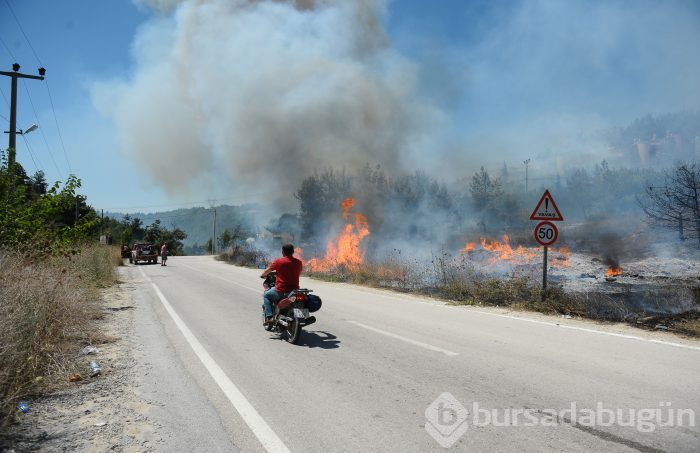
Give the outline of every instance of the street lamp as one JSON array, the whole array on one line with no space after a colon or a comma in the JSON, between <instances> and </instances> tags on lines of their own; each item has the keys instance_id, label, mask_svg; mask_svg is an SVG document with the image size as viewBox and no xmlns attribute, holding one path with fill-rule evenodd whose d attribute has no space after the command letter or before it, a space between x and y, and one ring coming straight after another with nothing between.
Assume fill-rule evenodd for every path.
<instances>
[{"instance_id":1,"label":"street lamp","mask_svg":"<svg viewBox=\"0 0 700 453\"><path fill-rule=\"evenodd\" d=\"M24 135L34 131L38 129L38 125L37 124L33 124L30 126L25 130L19 129L16 133L20 135Z\"/></svg>"}]
</instances>

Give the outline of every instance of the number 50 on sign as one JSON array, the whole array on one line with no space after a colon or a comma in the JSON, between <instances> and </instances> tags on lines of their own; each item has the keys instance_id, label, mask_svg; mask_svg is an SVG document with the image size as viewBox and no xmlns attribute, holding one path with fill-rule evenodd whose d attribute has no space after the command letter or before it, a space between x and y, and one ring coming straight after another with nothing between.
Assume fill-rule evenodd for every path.
<instances>
[{"instance_id":1,"label":"number 50 on sign","mask_svg":"<svg viewBox=\"0 0 700 453\"><path fill-rule=\"evenodd\" d=\"M555 243L558 237L558 231L554 223L547 221L543 221L538 224L535 228L534 232L535 240L541 245L546 247Z\"/></svg>"}]
</instances>

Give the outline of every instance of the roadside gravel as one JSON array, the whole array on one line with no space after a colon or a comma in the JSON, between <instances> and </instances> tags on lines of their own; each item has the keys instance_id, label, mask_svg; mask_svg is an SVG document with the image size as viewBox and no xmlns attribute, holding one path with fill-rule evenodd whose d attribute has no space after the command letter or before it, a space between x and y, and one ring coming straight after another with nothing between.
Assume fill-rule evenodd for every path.
<instances>
[{"instance_id":1,"label":"roadside gravel","mask_svg":"<svg viewBox=\"0 0 700 453\"><path fill-rule=\"evenodd\" d=\"M26 414L18 413L17 420L0 439L0 450L7 452L33 451L37 450L53 452L74 451L121 451L130 452L153 451L163 440L158 434L160 426L149 414L153 408L163 404L147 397L142 391L142 370L134 353L139 349L134 331L135 304L133 295L135 284L124 278L125 268L119 268L120 281L128 281L103 291L104 318L97 321L101 333L115 341L96 345L98 354L82 355L77 360L84 371L80 373L83 381L68 384L62 389L52 394L29 400L31 410ZM94 360L101 365L102 375L89 378L89 363ZM76 345L76 355L81 350Z\"/></svg>"}]
</instances>

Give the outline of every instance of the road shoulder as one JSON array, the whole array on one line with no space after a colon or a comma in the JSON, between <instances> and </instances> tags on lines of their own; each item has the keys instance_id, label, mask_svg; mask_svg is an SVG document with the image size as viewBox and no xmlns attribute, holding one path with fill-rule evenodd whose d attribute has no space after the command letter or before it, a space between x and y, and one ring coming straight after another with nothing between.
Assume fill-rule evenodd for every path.
<instances>
[{"instance_id":1,"label":"road shoulder","mask_svg":"<svg viewBox=\"0 0 700 453\"><path fill-rule=\"evenodd\" d=\"M68 384L59 391L30 400L30 411L20 415L0 441L1 451L120 451L131 452L187 450L220 449L225 444L227 452L236 450L215 409L209 406L207 397L183 364L171 345L153 305L155 300L146 292L135 267L126 266L118 268L119 284L103 291L102 304L103 318L96 321L101 335L111 341L96 345L98 353L77 357L84 371L81 381ZM89 363L94 360L101 364L101 376L89 377Z\"/></svg>"}]
</instances>

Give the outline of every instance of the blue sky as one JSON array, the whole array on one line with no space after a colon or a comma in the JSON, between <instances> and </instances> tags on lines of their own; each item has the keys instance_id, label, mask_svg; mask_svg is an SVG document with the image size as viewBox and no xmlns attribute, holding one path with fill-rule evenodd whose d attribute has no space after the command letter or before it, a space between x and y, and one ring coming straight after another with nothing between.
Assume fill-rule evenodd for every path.
<instances>
[{"instance_id":1,"label":"blue sky","mask_svg":"<svg viewBox=\"0 0 700 453\"><path fill-rule=\"evenodd\" d=\"M169 203L159 189L143 185L129 173L133 164L122 157L115 143L115 132L109 121L96 114L90 99L89 86L94 80L127 73L130 65L130 44L137 28L149 15L129 1L113 1L95 2L90 0L62 1L9 1L11 6L40 61L35 56L4 1L0 3L0 36L4 43L0 48L3 70L11 70L11 64L16 60L21 66L21 72L35 74L41 63L46 69L51 98L43 81L20 81L18 88L18 128L25 128L36 122L41 127L25 137L39 167L45 172L49 181L64 180L70 172L76 174L83 182L83 192L93 206L100 208ZM24 141L17 137L18 159L30 174L37 170ZM8 77L0 81L0 89L9 103L10 85ZM0 121L9 118L9 105L0 98ZM55 109L55 118L51 105L52 99ZM35 114L29 99L37 110Z\"/></svg>"},{"instance_id":2,"label":"blue sky","mask_svg":"<svg viewBox=\"0 0 700 453\"><path fill-rule=\"evenodd\" d=\"M70 171L80 177L89 202L99 210L158 211L211 199L227 204L265 200L271 192L294 189L270 182L282 179L290 164L266 165L280 153L297 153L299 147L314 151L293 155L303 162L302 170L337 163L350 167L375 156L385 166L399 160L405 170L423 168L447 180L465 176L481 165L493 168L521 163L523 157L534 157L533 166L575 165L601 150L581 135L625 124L638 116L700 108L700 5L693 1L467 1L377 0L376 14L382 33L366 32L360 19L341 30L332 30L352 8L313 16L259 3L254 14L237 10L220 23L204 7L157 12L128 0L100 1L0 0L0 66L7 71L16 60L24 72L35 73L40 63L45 67L56 115L55 119L45 82L20 81L18 127L39 123L41 128L23 138L18 138L18 159L30 173L41 167L50 181L63 180ZM162 61L191 79L199 100L163 105L177 95L178 80L164 79L161 87L154 74L163 69ZM356 93L375 93L364 102L378 102L373 110L352 103L352 97L330 100L340 86L365 85ZM228 103L250 103L252 99L283 104L285 114L268 115L253 107L231 109ZM289 67L300 61L312 65L335 58L325 80L308 79L309 66ZM359 114L385 121L370 131L353 122ZM209 28L223 30L213 36L190 21L210 17ZM298 79L293 88L276 79L271 76L287 72ZM185 60L171 57L185 47L202 46ZM269 41L245 29L233 29L233 25L266 30ZM10 107L0 98L0 121L6 124ZM2 78L0 89L9 102L10 79ZM37 55L32 51L9 9L10 4ZM290 111L308 115L308 121L286 119ZM380 46L363 40L383 35L389 40ZM371 46L371 53L357 53L350 44ZM183 110L181 122L159 113L158 106L177 117ZM279 90L270 100L258 95L271 89ZM342 151L326 155L319 143ZM326 118L341 106L348 115ZM347 159L355 148L368 151ZM288 62L279 49L291 49ZM271 67L268 71L258 68L258 60ZM159 138L171 140L158 150ZM219 63L227 79L217 77ZM298 89L299 81L310 82L304 90ZM298 31L313 27L309 36ZM200 72L212 73L199 80Z\"/></svg>"}]
</instances>

